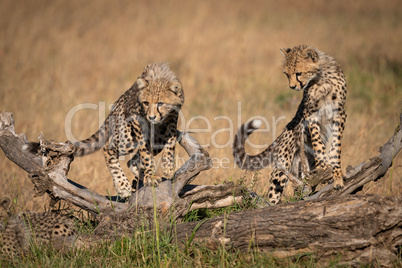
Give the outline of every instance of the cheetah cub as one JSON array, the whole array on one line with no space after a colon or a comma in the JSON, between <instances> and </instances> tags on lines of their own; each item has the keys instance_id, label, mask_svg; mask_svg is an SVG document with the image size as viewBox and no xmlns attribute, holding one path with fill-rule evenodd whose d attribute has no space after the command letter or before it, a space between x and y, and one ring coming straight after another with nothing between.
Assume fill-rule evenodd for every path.
<instances>
[{"instance_id":1,"label":"cheetah cub","mask_svg":"<svg viewBox=\"0 0 402 268\"><path fill-rule=\"evenodd\" d=\"M114 185L118 195L122 198L131 197L132 186L121 168L118 157L134 153L134 155L127 164L134 175L133 186L143 172L144 184L157 186L162 179L155 174L155 162L153 157L162 151L162 163L163 173L166 178L171 178L174 173L174 153L177 137L177 123L180 110L184 102L184 94L181 82L170 69L167 63L155 63L146 66L142 74L132 86L116 101L112 110L99 130L87 139L74 143L76 149L73 156L84 156L92 153L102 148L107 166L112 176ZM24 149L32 152L38 150L38 144L31 143Z\"/></svg>"},{"instance_id":2,"label":"cheetah cub","mask_svg":"<svg viewBox=\"0 0 402 268\"><path fill-rule=\"evenodd\" d=\"M0 198L0 240L1 252L3 256L18 256L28 251L31 245L38 245L51 243L57 251L67 247L73 247L76 241L76 231L74 221L67 216L58 214L54 212L45 212L41 213L31 212L24 212L14 215L11 214L10 209L11 202L9 198L5 197Z\"/></svg>"},{"instance_id":3,"label":"cheetah cub","mask_svg":"<svg viewBox=\"0 0 402 268\"><path fill-rule=\"evenodd\" d=\"M304 176L302 169L306 167L307 172L315 169L315 171L331 169L334 181L333 186L338 189L343 187L343 176L341 168L341 143L346 117L345 109L346 95L346 83L344 74L339 65L332 57L310 46L300 45L293 48L281 49L285 59L283 66L283 71L288 79L290 88L299 91L303 91L303 97L294 117L287 125L283 131L270 146L258 155L250 155L245 152L245 142L249 135L259 128L262 122L258 120L252 120L241 126L236 135L233 146L233 154L237 165L243 169L254 170L262 169L272 163L273 169L269 183L268 198L274 204L279 203L281 195L288 181L288 173L300 177ZM301 163L300 153L303 149L305 154L304 163Z\"/></svg>"}]
</instances>

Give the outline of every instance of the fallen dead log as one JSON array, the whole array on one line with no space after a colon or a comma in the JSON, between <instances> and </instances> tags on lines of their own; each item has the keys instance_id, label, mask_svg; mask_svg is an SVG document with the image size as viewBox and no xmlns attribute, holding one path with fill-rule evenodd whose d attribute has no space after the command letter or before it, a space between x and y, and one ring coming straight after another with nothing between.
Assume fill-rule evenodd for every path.
<instances>
[{"instance_id":1,"label":"fallen dead log","mask_svg":"<svg viewBox=\"0 0 402 268\"><path fill-rule=\"evenodd\" d=\"M384 266L390 266L396 258L398 251L402 245L402 197L356 196L340 197L338 196L319 200L294 202L261 209L241 211L219 216L202 223L194 222L178 224L176 230L176 239L187 246L191 236L195 235L191 243L201 243L212 249L222 246L228 250L233 249L248 252L256 250L269 253L276 257L307 256L312 256L321 264L327 264L332 260L338 259L340 264L356 265L361 264L379 263Z\"/></svg>"}]
</instances>

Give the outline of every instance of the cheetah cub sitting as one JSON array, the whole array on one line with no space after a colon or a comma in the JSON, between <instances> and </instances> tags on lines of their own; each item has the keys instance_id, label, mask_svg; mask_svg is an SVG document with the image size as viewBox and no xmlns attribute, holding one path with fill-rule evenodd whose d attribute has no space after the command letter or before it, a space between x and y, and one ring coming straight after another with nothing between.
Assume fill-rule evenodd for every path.
<instances>
[{"instance_id":1,"label":"cheetah cub sitting","mask_svg":"<svg viewBox=\"0 0 402 268\"><path fill-rule=\"evenodd\" d=\"M0 199L0 239L1 253L5 256L18 256L28 251L31 245L39 245L51 243L57 251L67 247L72 247L76 242L76 231L74 221L67 216L59 214L55 212L45 212L41 213L31 212L22 212L13 216L10 211L11 199L4 197ZM80 241L77 242L79 245Z\"/></svg>"},{"instance_id":2,"label":"cheetah cub sitting","mask_svg":"<svg viewBox=\"0 0 402 268\"><path fill-rule=\"evenodd\" d=\"M177 123L180 110L184 102L184 94L181 82L170 69L167 63L156 63L145 66L142 74L132 86L116 101L112 110L99 130L87 139L74 143L76 149L73 156L85 156L103 148L106 164L112 176L114 185L118 195L122 198L131 197L132 186L121 168L118 157L134 153L134 155L127 164L135 176L133 186L140 177L140 173L144 175L144 185L157 185L162 179L155 174L155 162L153 157L163 150L162 159L163 174L167 178L171 178L174 173L174 153L177 137ZM31 143L30 145L26 145L25 150L31 151L38 151L38 144Z\"/></svg>"},{"instance_id":3,"label":"cheetah cub sitting","mask_svg":"<svg viewBox=\"0 0 402 268\"><path fill-rule=\"evenodd\" d=\"M333 174L334 182L333 186L338 189L343 187L343 176L341 168L341 143L346 117L345 109L346 93L346 86L345 77L338 63L330 56L310 46L300 45L293 48L281 49L285 59L283 66L283 70L288 79L290 88L299 91L303 91L303 97L294 117L287 125L283 131L270 146L258 155L250 155L245 152L245 142L249 135L259 128L262 122L258 120L253 120L241 126L235 138L233 146L233 154L237 165L243 169L254 170L259 170L273 163L273 169L270 180L268 194L269 201L275 204L279 202L282 193L288 181L289 173L298 177L303 177L303 166L309 171L313 170L317 171L331 169ZM303 157L300 157L302 149L305 156L302 164Z\"/></svg>"}]
</instances>

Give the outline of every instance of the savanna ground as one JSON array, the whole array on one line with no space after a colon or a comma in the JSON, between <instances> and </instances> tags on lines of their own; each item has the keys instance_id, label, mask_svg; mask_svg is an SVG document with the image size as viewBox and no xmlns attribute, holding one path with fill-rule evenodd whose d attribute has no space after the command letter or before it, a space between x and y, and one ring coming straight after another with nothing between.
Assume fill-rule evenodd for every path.
<instances>
[{"instance_id":1,"label":"savanna ground","mask_svg":"<svg viewBox=\"0 0 402 268\"><path fill-rule=\"evenodd\" d=\"M281 68L283 57L278 49L302 44L310 44L335 57L341 65L346 75L348 85L347 110L348 116L343 141L343 170L349 165L356 165L376 155L379 147L387 141L395 129L402 106L402 3L397 0L375 1L228 1L26 1L2 0L0 6L0 110L14 112L17 133L25 133L29 140L36 140L41 131L49 139L64 141L71 138L83 139L95 132L107 114L109 106L134 83L146 64L166 60L184 85L186 99L178 129L192 131L194 137L207 147L214 162L214 168L199 175L194 184L213 184L227 179L238 180L243 177L261 194L266 193L269 168L256 175L243 172L234 166L231 146L235 132L240 124L255 116L266 117L265 132L253 134L251 141L261 148L249 148L253 153L269 145L293 116L301 97L300 92L290 91ZM33 186L25 173L12 163L0 151L0 195L11 195L19 209L44 210L45 198L33 198ZM102 194L115 194L111 179L101 152L84 158L75 159L69 174L70 178ZM402 157L398 156L390 171L380 180L365 187L363 192L384 195L400 195L402 191ZM177 158L180 165L186 156L184 151L179 149ZM201 257L199 265L205 265Z\"/></svg>"}]
</instances>

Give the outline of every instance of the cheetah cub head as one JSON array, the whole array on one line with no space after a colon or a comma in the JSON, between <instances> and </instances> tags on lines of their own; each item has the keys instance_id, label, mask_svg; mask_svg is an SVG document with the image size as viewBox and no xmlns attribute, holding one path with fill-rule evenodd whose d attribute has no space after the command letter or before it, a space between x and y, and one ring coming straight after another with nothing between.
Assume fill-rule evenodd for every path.
<instances>
[{"instance_id":1,"label":"cheetah cub head","mask_svg":"<svg viewBox=\"0 0 402 268\"><path fill-rule=\"evenodd\" d=\"M283 66L283 71L286 75L288 79L290 88L298 91L303 90L316 80L319 76L319 72L320 68L318 63L319 57L319 52L315 48L304 45L300 45L293 48L289 48L281 49L281 51L285 57L285 60Z\"/></svg>"},{"instance_id":2,"label":"cheetah cub head","mask_svg":"<svg viewBox=\"0 0 402 268\"><path fill-rule=\"evenodd\" d=\"M171 114L179 111L184 103L184 95L182 85L170 69L166 63L157 63L146 66L142 75L142 76L137 79L136 83L139 94L138 100L142 108L144 115L148 121L154 124L158 124L160 123Z\"/></svg>"},{"instance_id":3,"label":"cheetah cub head","mask_svg":"<svg viewBox=\"0 0 402 268\"><path fill-rule=\"evenodd\" d=\"M9 217L10 213L11 203L11 199L7 197L1 197L0 199L0 229L2 229L1 227L4 227L4 225Z\"/></svg>"}]
</instances>

